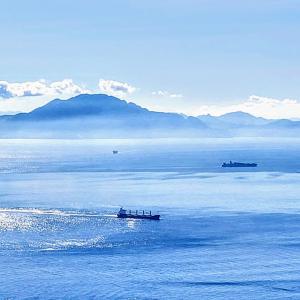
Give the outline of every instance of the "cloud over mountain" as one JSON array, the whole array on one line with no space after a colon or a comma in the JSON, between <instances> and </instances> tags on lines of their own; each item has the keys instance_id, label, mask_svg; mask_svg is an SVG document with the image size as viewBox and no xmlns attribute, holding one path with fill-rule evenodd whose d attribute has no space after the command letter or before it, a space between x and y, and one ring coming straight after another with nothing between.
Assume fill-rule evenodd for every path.
<instances>
[{"instance_id":1,"label":"cloud over mountain","mask_svg":"<svg viewBox=\"0 0 300 300\"><path fill-rule=\"evenodd\" d=\"M241 105L244 111L258 115L260 115L272 118L300 118L300 102L294 99L287 99L289 98L282 99L278 99L253 95L252 94L246 102Z\"/></svg>"},{"instance_id":2,"label":"cloud over mountain","mask_svg":"<svg viewBox=\"0 0 300 300\"><path fill-rule=\"evenodd\" d=\"M225 114L230 112L239 111L247 112L256 116L274 119L284 118L291 119L300 119L300 101L298 100L286 98L284 99L278 99L253 95L247 99L238 103L234 104L222 105L203 105L192 111L191 112L192 115L196 111L202 115L206 114L219 115Z\"/></svg>"},{"instance_id":3,"label":"cloud over mountain","mask_svg":"<svg viewBox=\"0 0 300 300\"><path fill-rule=\"evenodd\" d=\"M102 92L106 94L114 96L123 97L129 94L132 94L135 90L136 92L136 88L132 86L127 83L111 80L107 80L101 79L99 82L99 87Z\"/></svg>"},{"instance_id":4,"label":"cloud over mountain","mask_svg":"<svg viewBox=\"0 0 300 300\"><path fill-rule=\"evenodd\" d=\"M73 95L90 92L88 90L84 89L77 85L70 79L65 79L60 81L56 81L51 83L46 82L45 80L31 81L19 83L12 83L5 81L0 81L0 97L7 99L17 97L47 96L51 96L67 94L68 95Z\"/></svg>"}]
</instances>

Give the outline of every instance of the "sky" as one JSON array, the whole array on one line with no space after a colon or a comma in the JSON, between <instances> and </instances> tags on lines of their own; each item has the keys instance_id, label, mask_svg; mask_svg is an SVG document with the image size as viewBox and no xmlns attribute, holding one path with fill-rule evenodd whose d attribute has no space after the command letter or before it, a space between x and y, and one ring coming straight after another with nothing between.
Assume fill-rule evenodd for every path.
<instances>
[{"instance_id":1,"label":"sky","mask_svg":"<svg viewBox=\"0 0 300 300\"><path fill-rule=\"evenodd\" d=\"M207 114L218 115L232 111L242 110L258 116L273 118L300 118L300 2L296 0L164 0L75 0L27 1L11 0L1 2L0 88L0 114L29 111L55 98L65 99L79 93L108 93L153 110L177 112L193 115Z\"/></svg>"}]
</instances>

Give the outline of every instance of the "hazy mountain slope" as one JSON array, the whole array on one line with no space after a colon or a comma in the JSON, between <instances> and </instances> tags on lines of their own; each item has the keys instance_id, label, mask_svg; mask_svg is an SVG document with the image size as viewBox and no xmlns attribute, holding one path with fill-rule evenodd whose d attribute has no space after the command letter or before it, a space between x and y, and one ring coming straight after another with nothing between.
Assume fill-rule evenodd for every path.
<instances>
[{"instance_id":1,"label":"hazy mountain slope","mask_svg":"<svg viewBox=\"0 0 300 300\"><path fill-rule=\"evenodd\" d=\"M238 111L236 112L231 112L217 117L218 120L221 121L231 124L245 126L259 126L267 124L271 122L273 120L268 120L260 117L256 117L248 113L242 112L243 111Z\"/></svg>"},{"instance_id":2,"label":"hazy mountain slope","mask_svg":"<svg viewBox=\"0 0 300 300\"><path fill-rule=\"evenodd\" d=\"M245 126L260 126L265 125L273 121L274 120L270 120L259 117L256 117L248 113L242 112L240 111L236 111L219 116L203 115L197 117L207 125L214 127L225 127L227 128Z\"/></svg>"},{"instance_id":3,"label":"hazy mountain slope","mask_svg":"<svg viewBox=\"0 0 300 300\"><path fill-rule=\"evenodd\" d=\"M173 113L154 112L132 103L127 102L114 97L101 94L83 94L66 100L56 99L43 106L28 113L21 113L14 115L0 116L0 138L116 138L139 137L212 137L249 136L293 136L298 137L300 133L300 122L288 120L270 120L259 118L243 112L233 112L217 117L206 115L197 117L191 117Z\"/></svg>"},{"instance_id":4,"label":"hazy mountain slope","mask_svg":"<svg viewBox=\"0 0 300 300\"><path fill-rule=\"evenodd\" d=\"M178 114L172 113L152 112L133 103L129 103L114 97L101 94L89 95L91 94L84 94L72 98L68 100L62 100L56 99L41 107L36 109L29 113L23 113L12 116L4 116L0 117L0 137L13 135L22 136L45 136L50 137L79 136L104 137L113 136L123 137L130 136L172 136L196 135L204 132L208 128L205 124L196 118L192 117L184 117Z\"/></svg>"}]
</instances>

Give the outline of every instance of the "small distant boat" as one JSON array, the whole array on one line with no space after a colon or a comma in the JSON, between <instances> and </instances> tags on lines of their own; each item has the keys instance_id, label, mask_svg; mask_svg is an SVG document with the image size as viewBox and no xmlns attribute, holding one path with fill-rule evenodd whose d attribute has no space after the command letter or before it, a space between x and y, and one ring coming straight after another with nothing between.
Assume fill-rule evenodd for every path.
<instances>
[{"instance_id":1,"label":"small distant boat","mask_svg":"<svg viewBox=\"0 0 300 300\"><path fill-rule=\"evenodd\" d=\"M114 154L118 154L118 150L113 150L112 153Z\"/></svg>"},{"instance_id":2,"label":"small distant boat","mask_svg":"<svg viewBox=\"0 0 300 300\"><path fill-rule=\"evenodd\" d=\"M144 209L140 214L138 210L134 211L129 210L129 211L126 210L122 208L121 207L117 215L118 218L126 218L141 219L158 220L160 219L160 215L156 214L157 215L152 215L151 210L149 213L145 213Z\"/></svg>"},{"instance_id":3,"label":"small distant boat","mask_svg":"<svg viewBox=\"0 0 300 300\"><path fill-rule=\"evenodd\" d=\"M229 163L224 162L222 165L222 167L256 167L259 165L256 163L248 163L234 162L230 161Z\"/></svg>"}]
</instances>

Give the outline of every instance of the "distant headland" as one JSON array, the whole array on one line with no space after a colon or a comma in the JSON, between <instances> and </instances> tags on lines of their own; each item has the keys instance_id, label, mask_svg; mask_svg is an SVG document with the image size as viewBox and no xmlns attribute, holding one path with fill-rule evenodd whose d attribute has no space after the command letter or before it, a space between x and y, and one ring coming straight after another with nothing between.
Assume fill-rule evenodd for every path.
<instances>
[{"instance_id":1,"label":"distant headland","mask_svg":"<svg viewBox=\"0 0 300 300\"><path fill-rule=\"evenodd\" d=\"M196 117L187 116L179 114L151 111L136 104L103 94L82 94L66 100L56 99L28 113L22 113L0 116L0 138L107 138L186 137L194 138L199 137L269 136L274 137L299 136L300 130L300 122L285 119L279 120L273 120L256 117L250 114L242 112L234 112L219 116L203 115Z\"/></svg>"}]
</instances>

